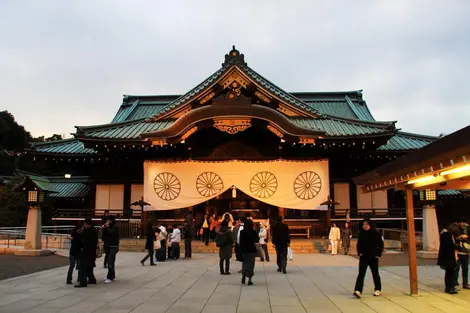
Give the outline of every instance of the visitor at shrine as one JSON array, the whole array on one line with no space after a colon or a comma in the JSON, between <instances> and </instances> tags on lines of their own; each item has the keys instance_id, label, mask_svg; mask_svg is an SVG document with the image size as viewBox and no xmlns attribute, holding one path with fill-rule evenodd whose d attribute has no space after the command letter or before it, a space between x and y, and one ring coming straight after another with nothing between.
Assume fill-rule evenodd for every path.
<instances>
[{"instance_id":1,"label":"visitor at shrine","mask_svg":"<svg viewBox=\"0 0 470 313\"><path fill-rule=\"evenodd\" d=\"M210 245L209 244L210 228L210 222L207 214L205 214L203 220L202 229L202 238L205 243L206 246Z\"/></svg>"},{"instance_id":2,"label":"visitor at shrine","mask_svg":"<svg viewBox=\"0 0 470 313\"><path fill-rule=\"evenodd\" d=\"M287 254L288 248L290 244L290 235L288 225L282 222L282 217L278 216L277 221L272 230L272 241L274 246L275 246L277 258L277 264L278 268L277 271L286 274L287 260Z\"/></svg>"},{"instance_id":3,"label":"visitor at shrine","mask_svg":"<svg viewBox=\"0 0 470 313\"><path fill-rule=\"evenodd\" d=\"M214 242L215 240L216 235L218 230L219 224L218 218L217 217L215 213L211 216L210 220L210 236L212 241Z\"/></svg>"},{"instance_id":4,"label":"visitor at shrine","mask_svg":"<svg viewBox=\"0 0 470 313\"><path fill-rule=\"evenodd\" d=\"M155 234L153 226L151 222L149 221L147 225L146 238L146 243L145 248L147 251L147 255L139 262L144 266L146 260L150 258L150 266L154 266L156 265L154 262L153 256L154 248Z\"/></svg>"},{"instance_id":5,"label":"visitor at shrine","mask_svg":"<svg viewBox=\"0 0 470 313\"><path fill-rule=\"evenodd\" d=\"M223 219L221 220L226 221L228 222L228 226L231 230L233 228L234 224L234 219L231 213L228 212L223 215Z\"/></svg>"},{"instance_id":6,"label":"visitor at shrine","mask_svg":"<svg viewBox=\"0 0 470 313\"><path fill-rule=\"evenodd\" d=\"M458 290L456 287L457 276L458 260L459 256L458 253L461 249L456 239L460 234L459 226L452 222L448 227L441 232L440 237L440 244L437 264L439 265L441 269L445 270L445 292L451 294L457 294Z\"/></svg>"},{"instance_id":7,"label":"visitor at shrine","mask_svg":"<svg viewBox=\"0 0 470 313\"><path fill-rule=\"evenodd\" d=\"M252 278L254 276L254 272L256 253L256 248L255 244L259 242L258 234L255 230L253 220L247 219L244 224L243 228L240 232L240 250L243 256L242 267L242 278L241 283L244 284L246 283L246 279L248 276L248 285L253 285Z\"/></svg>"},{"instance_id":8,"label":"visitor at shrine","mask_svg":"<svg viewBox=\"0 0 470 313\"><path fill-rule=\"evenodd\" d=\"M240 228L243 224L240 219L240 218L237 217L235 223L235 225L232 230L232 234L235 242L234 252L235 252L236 261L242 262L242 256L239 247L239 242L238 238Z\"/></svg>"},{"instance_id":9,"label":"visitor at shrine","mask_svg":"<svg viewBox=\"0 0 470 313\"><path fill-rule=\"evenodd\" d=\"M108 247L106 234L102 232L101 236L104 250L104 262L103 267L106 268L108 267L108 254L107 247ZM109 210L105 210L103 217L101 218L101 222L102 228L103 228L108 219L109 215Z\"/></svg>"},{"instance_id":10,"label":"visitor at shrine","mask_svg":"<svg viewBox=\"0 0 470 313\"><path fill-rule=\"evenodd\" d=\"M468 238L469 226L466 218L460 218L458 221L458 226L459 234L457 238L456 237L456 241L461 247L461 251L458 252L458 257L456 273L456 287L459 286L458 280L460 269L462 269L462 285L463 289L470 289L468 281L469 252L468 248L470 248Z\"/></svg>"},{"instance_id":11,"label":"visitor at shrine","mask_svg":"<svg viewBox=\"0 0 470 313\"><path fill-rule=\"evenodd\" d=\"M333 223L331 228L330 230L329 237L331 248L331 253L332 255L336 255L338 250L338 247L341 237L340 229L337 227L336 223Z\"/></svg>"},{"instance_id":12,"label":"visitor at shrine","mask_svg":"<svg viewBox=\"0 0 470 313\"><path fill-rule=\"evenodd\" d=\"M103 226L102 230L103 234L107 239L106 243L107 247L105 247L106 255L108 258L108 265L107 263L108 270L107 279L103 282L108 283L114 282L115 277L115 266L116 256L119 250L119 242L120 242L118 229L116 225L115 219L113 216L109 216L106 222Z\"/></svg>"},{"instance_id":13,"label":"visitor at shrine","mask_svg":"<svg viewBox=\"0 0 470 313\"><path fill-rule=\"evenodd\" d=\"M183 259L190 259L192 256L192 233L192 229L190 225L187 220L186 220L183 227L183 235L185 246L185 258Z\"/></svg>"},{"instance_id":14,"label":"visitor at shrine","mask_svg":"<svg viewBox=\"0 0 470 313\"><path fill-rule=\"evenodd\" d=\"M154 262L157 262L158 260L158 254L161 249L161 241L163 238L161 233L161 229L158 227L156 227L155 230L155 238L154 247L155 257Z\"/></svg>"},{"instance_id":15,"label":"visitor at shrine","mask_svg":"<svg viewBox=\"0 0 470 313\"><path fill-rule=\"evenodd\" d=\"M157 260L161 262L165 262L166 261L167 249L167 245L168 237L167 226L166 222L159 227L160 231L160 237L159 235L161 247L155 254Z\"/></svg>"},{"instance_id":16,"label":"visitor at shrine","mask_svg":"<svg viewBox=\"0 0 470 313\"><path fill-rule=\"evenodd\" d=\"M216 239L216 246L219 247L219 257L220 275L230 275L230 260L232 256L232 249L234 241L231 229L228 226L228 222L224 220L221 224L220 230L217 234ZM225 262L225 268L223 267Z\"/></svg>"},{"instance_id":17,"label":"visitor at shrine","mask_svg":"<svg viewBox=\"0 0 470 313\"><path fill-rule=\"evenodd\" d=\"M342 241L343 251L345 255L348 255L350 244L352 237L352 232L350 228L349 227L349 223L346 222L344 227L342 237Z\"/></svg>"},{"instance_id":18,"label":"visitor at shrine","mask_svg":"<svg viewBox=\"0 0 470 313\"><path fill-rule=\"evenodd\" d=\"M78 263L80 254L81 246L80 235L79 231L81 231L81 226L80 225L76 225L72 231L71 235L67 238L70 239L69 262L69 267L66 282L69 285L71 285L73 280L73 271L76 266L78 269Z\"/></svg>"},{"instance_id":19,"label":"visitor at shrine","mask_svg":"<svg viewBox=\"0 0 470 313\"><path fill-rule=\"evenodd\" d=\"M373 227L369 218L366 218L362 221L361 226L362 230L359 232L357 246L357 252L360 258L359 263L359 271L355 286L354 296L361 298L363 290L364 280L368 266L370 267L372 274L375 288L373 295L376 296L380 296L382 287L381 284L381 280L379 272L379 259L382 255L384 247L384 243L380 233Z\"/></svg>"},{"instance_id":20,"label":"visitor at shrine","mask_svg":"<svg viewBox=\"0 0 470 313\"><path fill-rule=\"evenodd\" d=\"M95 266L96 256L96 251L98 247L98 238L97 233L92 224L91 218L86 218L79 236L81 243L81 248L79 256L79 283L73 287L80 288L85 287L89 284L96 284L96 279L93 272Z\"/></svg>"},{"instance_id":21,"label":"visitor at shrine","mask_svg":"<svg viewBox=\"0 0 470 313\"><path fill-rule=\"evenodd\" d=\"M260 224L259 239L259 243L262 250L261 259L260 257L261 262L264 262L265 258L268 263L270 260L268 250L268 244L267 246L268 241L269 233L268 235L268 230L265 224L261 222Z\"/></svg>"},{"instance_id":22,"label":"visitor at shrine","mask_svg":"<svg viewBox=\"0 0 470 313\"><path fill-rule=\"evenodd\" d=\"M177 225L175 223L173 226L173 230L171 234L171 249L172 253L171 256L173 260L178 260L180 257L180 250L181 236L181 232Z\"/></svg>"}]
</instances>

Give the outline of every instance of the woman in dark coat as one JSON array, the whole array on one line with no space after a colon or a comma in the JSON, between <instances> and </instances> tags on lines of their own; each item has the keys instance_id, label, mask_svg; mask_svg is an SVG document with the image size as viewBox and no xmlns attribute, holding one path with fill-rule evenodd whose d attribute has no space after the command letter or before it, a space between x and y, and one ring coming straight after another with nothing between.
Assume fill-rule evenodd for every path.
<instances>
[{"instance_id":1,"label":"woman in dark coat","mask_svg":"<svg viewBox=\"0 0 470 313\"><path fill-rule=\"evenodd\" d=\"M247 285L253 285L252 278L254 274L254 270L256 253L256 248L255 244L259 242L259 237L253 226L253 220L247 219L244 225L244 229L240 233L240 250L243 256L242 267L242 284L245 284L247 276L249 280Z\"/></svg>"},{"instance_id":2,"label":"woman in dark coat","mask_svg":"<svg viewBox=\"0 0 470 313\"><path fill-rule=\"evenodd\" d=\"M230 275L230 260L232 256L232 247L234 242L232 233L228 226L228 222L224 221L221 225L220 229L216 236L216 244L219 249L219 254L220 262L219 260L220 270L220 275ZM224 261L225 263L225 271L224 268Z\"/></svg>"},{"instance_id":3,"label":"woman in dark coat","mask_svg":"<svg viewBox=\"0 0 470 313\"><path fill-rule=\"evenodd\" d=\"M146 256L140 261L143 267L145 262L149 258L150 260L150 265L152 266L157 265L154 263L153 254L154 250L155 232L152 223L149 222L147 226L146 239L146 243L145 248L148 252Z\"/></svg>"},{"instance_id":4,"label":"woman in dark coat","mask_svg":"<svg viewBox=\"0 0 470 313\"><path fill-rule=\"evenodd\" d=\"M461 247L456 243L455 239L458 234L458 228L456 224L451 224L448 228L443 230L440 236L440 244L437 264L445 271L445 292L451 294L457 294L458 292L455 285L456 277L458 255L457 252Z\"/></svg>"}]
</instances>

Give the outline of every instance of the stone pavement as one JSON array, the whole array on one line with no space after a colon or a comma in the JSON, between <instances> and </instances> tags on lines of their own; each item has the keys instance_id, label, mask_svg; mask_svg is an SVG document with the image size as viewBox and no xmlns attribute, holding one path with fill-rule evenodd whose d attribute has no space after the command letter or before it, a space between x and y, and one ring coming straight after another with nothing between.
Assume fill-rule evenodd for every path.
<instances>
[{"instance_id":1,"label":"stone pavement","mask_svg":"<svg viewBox=\"0 0 470 313\"><path fill-rule=\"evenodd\" d=\"M154 267L142 267L139 262L142 253L120 252L117 261L117 281L108 285L104 284L105 269L98 267L95 272L100 284L81 289L65 285L66 267L0 281L0 312L81 312L139 313L146 312L221 312L225 313L240 312L285 312L289 313L306 312L426 312L470 312L470 292L465 290L454 296L443 293L443 271L434 266L419 267L420 287L420 296L414 297L407 295L409 289L407 267L399 266L381 268L383 284L383 297L373 297L370 272L367 276L363 299L358 300L351 295L357 273L357 260L349 256L314 254L296 255L296 259L289 263L287 275L277 273L275 264L257 262L253 286L240 285L240 263L232 262L231 276L220 276L217 254L199 254L189 261L182 260L167 262Z\"/></svg>"}]
</instances>

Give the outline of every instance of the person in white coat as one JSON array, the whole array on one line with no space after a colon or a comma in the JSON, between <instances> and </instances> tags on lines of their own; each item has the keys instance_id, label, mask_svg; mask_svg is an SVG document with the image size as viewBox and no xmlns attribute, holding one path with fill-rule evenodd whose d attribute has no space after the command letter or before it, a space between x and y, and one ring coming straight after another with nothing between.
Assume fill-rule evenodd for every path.
<instances>
[{"instance_id":1,"label":"person in white coat","mask_svg":"<svg viewBox=\"0 0 470 313\"><path fill-rule=\"evenodd\" d=\"M329 234L329 238L331 246L331 253L332 255L336 255L338 250L338 246L340 241L341 235L340 229L336 226L336 223L333 223Z\"/></svg>"}]
</instances>

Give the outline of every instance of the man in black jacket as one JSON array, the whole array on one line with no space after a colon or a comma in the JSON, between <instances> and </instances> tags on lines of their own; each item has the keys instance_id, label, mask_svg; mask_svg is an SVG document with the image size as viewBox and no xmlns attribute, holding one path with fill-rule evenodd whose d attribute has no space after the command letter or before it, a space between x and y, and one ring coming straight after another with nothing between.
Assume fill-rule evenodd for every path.
<instances>
[{"instance_id":1,"label":"man in black jacket","mask_svg":"<svg viewBox=\"0 0 470 313\"><path fill-rule=\"evenodd\" d=\"M81 243L81 250L79 256L79 284L75 285L76 288L87 287L88 283L92 284L96 284L96 279L94 275L93 270L95 266L96 254L96 250L98 246L98 239L96 231L93 226L91 218L86 218L83 225L83 229L79 236Z\"/></svg>"},{"instance_id":2,"label":"man in black jacket","mask_svg":"<svg viewBox=\"0 0 470 313\"><path fill-rule=\"evenodd\" d=\"M290 244L290 238L289 229L287 224L282 223L282 217L278 217L276 225L272 228L272 242L275 247L277 256L277 263L278 267L277 271L286 274L287 258L287 251Z\"/></svg>"},{"instance_id":3,"label":"man in black jacket","mask_svg":"<svg viewBox=\"0 0 470 313\"><path fill-rule=\"evenodd\" d=\"M119 241L120 241L118 229L116 225L115 218L111 216L109 216L106 222L103 226L102 232L104 237L105 235L107 239L105 243L105 250L107 251L108 263L108 271L107 278L104 283L111 283L115 278L115 265L116 255L119 249Z\"/></svg>"},{"instance_id":4,"label":"man in black jacket","mask_svg":"<svg viewBox=\"0 0 470 313\"><path fill-rule=\"evenodd\" d=\"M370 267L373 276L374 286L374 296L381 296L381 280L378 269L379 265L379 259L382 255L384 247L383 239L378 231L372 227L370 219L367 218L362 221L362 231L359 233L357 245L357 251L360 258L359 265L359 273L356 282L354 294L357 298L361 297L363 289L365 275L368 267Z\"/></svg>"}]
</instances>

